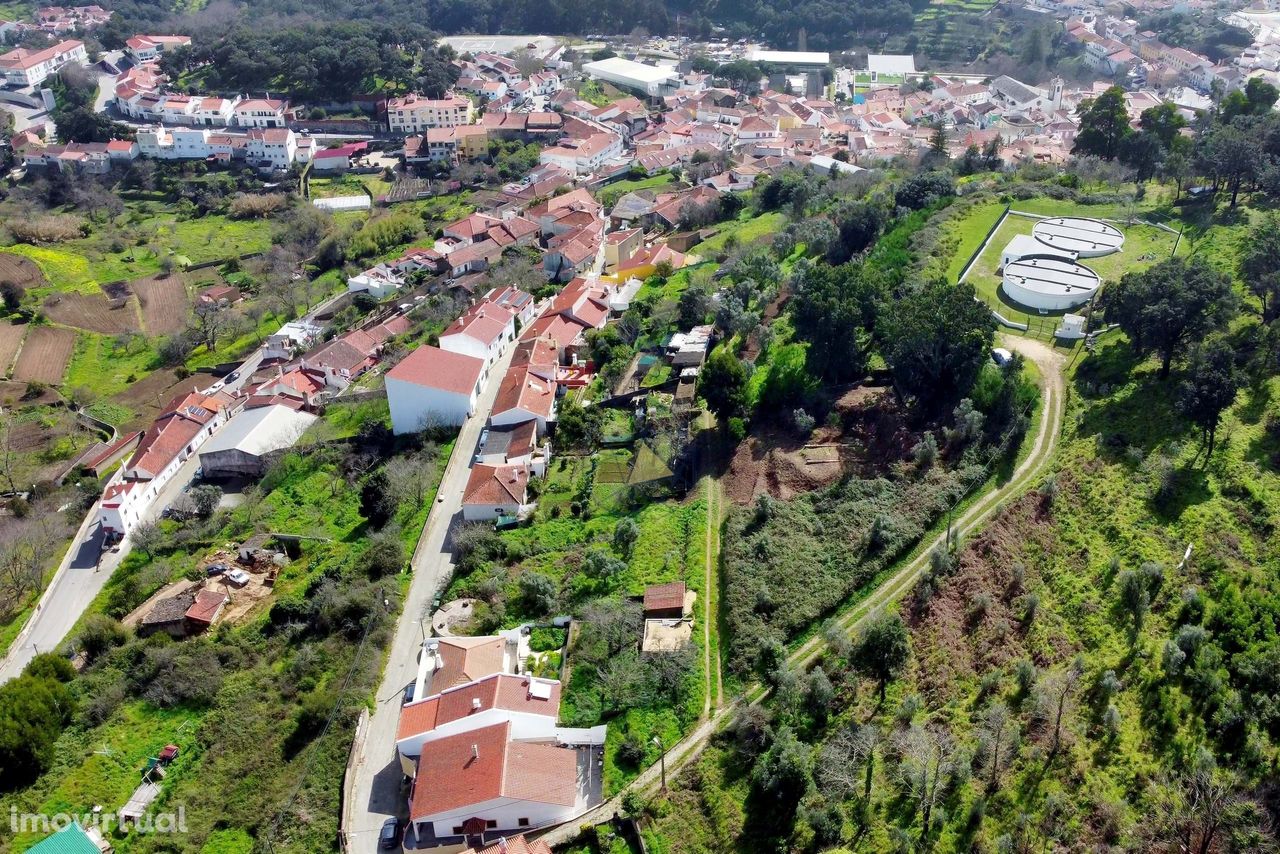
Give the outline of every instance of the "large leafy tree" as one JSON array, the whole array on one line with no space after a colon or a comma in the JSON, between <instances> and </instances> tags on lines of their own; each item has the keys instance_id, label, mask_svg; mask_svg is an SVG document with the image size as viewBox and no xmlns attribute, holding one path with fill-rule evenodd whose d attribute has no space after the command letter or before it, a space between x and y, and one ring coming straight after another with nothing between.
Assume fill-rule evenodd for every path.
<instances>
[{"instance_id":1,"label":"large leafy tree","mask_svg":"<svg viewBox=\"0 0 1280 854\"><path fill-rule=\"evenodd\" d=\"M699 373L697 387L698 393L706 400L709 407L719 418L726 418L742 415L747 407L746 388L749 375L745 364L725 347L718 347L707 360Z\"/></svg>"},{"instance_id":2,"label":"large leafy tree","mask_svg":"<svg viewBox=\"0 0 1280 854\"><path fill-rule=\"evenodd\" d=\"M1125 139L1132 132L1124 99L1124 90L1118 86L1112 86L1095 99L1085 99L1078 107L1079 127L1072 150L1072 154L1091 155L1112 161L1120 156Z\"/></svg>"},{"instance_id":3,"label":"large leafy tree","mask_svg":"<svg viewBox=\"0 0 1280 854\"><path fill-rule=\"evenodd\" d=\"M1214 336L1193 351L1188 368L1187 375L1180 388L1177 403L1178 410L1201 430L1206 447L1206 461L1212 454L1216 433L1222 414L1233 402L1242 383L1242 374L1236 363L1236 354L1230 343L1223 336Z\"/></svg>"},{"instance_id":4,"label":"large leafy tree","mask_svg":"<svg viewBox=\"0 0 1280 854\"><path fill-rule=\"evenodd\" d=\"M1166 102L1154 107L1149 108L1141 113L1139 123L1142 131L1153 134L1165 149L1171 148L1175 138L1186 125L1186 121L1172 102Z\"/></svg>"},{"instance_id":5,"label":"large leafy tree","mask_svg":"<svg viewBox=\"0 0 1280 854\"><path fill-rule=\"evenodd\" d=\"M1144 271L1125 274L1106 296L1107 319L1120 325L1128 336L1136 353L1143 355L1153 352L1161 359L1160 377L1167 377L1173 360L1193 342L1222 327L1236 313L1238 301L1229 280L1201 259L1171 258Z\"/></svg>"},{"instance_id":6,"label":"large leafy tree","mask_svg":"<svg viewBox=\"0 0 1280 854\"><path fill-rule=\"evenodd\" d=\"M973 287L964 283L953 286L936 281L915 289L887 308L877 325L878 337L899 392L915 398L926 411L936 412L966 394L986 359L992 345L996 323L987 307L975 299Z\"/></svg>"},{"instance_id":7,"label":"large leafy tree","mask_svg":"<svg viewBox=\"0 0 1280 854\"><path fill-rule=\"evenodd\" d=\"M881 612L870 620L855 643L851 658L854 667L861 673L877 682L880 699L883 701L888 682L898 674L908 661L910 654L910 643L906 626L898 614Z\"/></svg>"},{"instance_id":8,"label":"large leafy tree","mask_svg":"<svg viewBox=\"0 0 1280 854\"><path fill-rule=\"evenodd\" d=\"M1272 213L1267 215L1250 230L1239 261L1239 274L1251 291L1261 299L1264 322L1270 322L1278 311L1277 302L1280 298L1280 217Z\"/></svg>"},{"instance_id":9,"label":"large leafy tree","mask_svg":"<svg viewBox=\"0 0 1280 854\"><path fill-rule=\"evenodd\" d=\"M1197 166L1203 172L1213 177L1215 187L1225 184L1230 193L1230 206L1235 207L1240 189L1246 181L1254 179L1263 165L1263 149L1260 141L1263 135L1259 120L1246 117L1239 117L1226 124L1216 124L1200 137L1197 153Z\"/></svg>"},{"instance_id":10,"label":"large leafy tree","mask_svg":"<svg viewBox=\"0 0 1280 854\"><path fill-rule=\"evenodd\" d=\"M870 273L861 265L850 264L834 267L806 262L799 265L792 279L793 298L791 303L796 331L800 337L810 342L808 361L812 372L833 381L846 381L861 376L866 368L869 333L873 327L879 288Z\"/></svg>"}]
</instances>

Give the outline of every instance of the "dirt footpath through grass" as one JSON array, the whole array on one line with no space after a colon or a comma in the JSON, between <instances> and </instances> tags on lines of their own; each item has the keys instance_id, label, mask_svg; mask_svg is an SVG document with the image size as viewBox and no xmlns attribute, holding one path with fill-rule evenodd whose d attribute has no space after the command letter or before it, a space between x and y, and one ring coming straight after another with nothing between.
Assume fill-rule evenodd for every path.
<instances>
[{"instance_id":1,"label":"dirt footpath through grass","mask_svg":"<svg viewBox=\"0 0 1280 854\"><path fill-rule=\"evenodd\" d=\"M1044 380L1040 425L1029 453L1005 485L993 490L966 510L952 525L957 535L976 528L990 518L1009 498L1026 490L1052 459L1058 444L1065 407L1064 356L1049 346L1034 340L1004 336L1003 345L1019 352L1037 365ZM666 755L666 773L673 777L695 760L712 735L729 725L743 704L757 704L768 696L768 689L757 686L731 704L722 706L691 733L669 748ZM869 615L895 601L910 589L929 561L929 552L943 541L945 534L940 534L921 551L918 557L904 566L868 597L836 620L849 633L855 632ZM579 836L584 825L601 823L620 813L623 795L630 789L644 794L654 791L660 783L660 767L656 764L649 767L613 798L586 814L539 837L552 846L564 844ZM826 648L820 633L797 648L787 659L791 667L804 667L813 662Z\"/></svg>"}]
</instances>

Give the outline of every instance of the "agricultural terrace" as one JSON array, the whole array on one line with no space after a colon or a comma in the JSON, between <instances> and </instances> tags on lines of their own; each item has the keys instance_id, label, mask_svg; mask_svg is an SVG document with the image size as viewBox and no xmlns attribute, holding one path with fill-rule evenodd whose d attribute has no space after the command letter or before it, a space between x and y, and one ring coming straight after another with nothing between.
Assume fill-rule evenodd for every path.
<instances>
[{"instance_id":1,"label":"agricultural terrace","mask_svg":"<svg viewBox=\"0 0 1280 854\"><path fill-rule=\"evenodd\" d=\"M155 275L167 269L187 267L265 251L271 246L272 230L255 219L236 220L219 213L184 219L170 206L150 202L126 203L124 212L91 228L88 235L37 245L17 242L3 251L28 258L38 266L46 282L33 288L33 294L41 297L53 291L92 294L103 284Z\"/></svg>"}]
</instances>

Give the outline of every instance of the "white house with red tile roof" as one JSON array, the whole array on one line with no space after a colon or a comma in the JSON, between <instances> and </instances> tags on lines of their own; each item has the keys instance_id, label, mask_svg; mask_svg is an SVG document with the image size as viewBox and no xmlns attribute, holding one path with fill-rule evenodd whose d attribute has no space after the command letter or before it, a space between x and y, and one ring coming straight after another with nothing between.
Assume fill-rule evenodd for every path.
<instances>
[{"instance_id":1,"label":"white house with red tile roof","mask_svg":"<svg viewBox=\"0 0 1280 854\"><path fill-rule=\"evenodd\" d=\"M458 426L474 413L485 364L481 359L424 344L407 356L386 373L385 382L393 428L396 434L414 433L433 425Z\"/></svg>"},{"instance_id":2,"label":"white house with red tile roof","mask_svg":"<svg viewBox=\"0 0 1280 854\"><path fill-rule=\"evenodd\" d=\"M561 693L560 681L503 673L488 676L476 681L448 688L436 694L405 705L401 711L396 740L397 749L402 757L411 758L421 755L425 745L453 735L504 722L512 723L511 737L521 740L554 738Z\"/></svg>"},{"instance_id":3,"label":"white house with red tile roof","mask_svg":"<svg viewBox=\"0 0 1280 854\"><path fill-rule=\"evenodd\" d=\"M486 371L499 357L516 335L514 316L508 309L496 304L481 302L466 311L441 333L438 343L441 349L478 358L484 362Z\"/></svg>"},{"instance_id":4,"label":"white house with red tile roof","mask_svg":"<svg viewBox=\"0 0 1280 854\"><path fill-rule=\"evenodd\" d=\"M469 848L459 854L552 854L552 849L542 839L534 840L527 839L523 833L512 837L502 837L495 843L482 848Z\"/></svg>"},{"instance_id":5,"label":"white house with red tile roof","mask_svg":"<svg viewBox=\"0 0 1280 854\"><path fill-rule=\"evenodd\" d=\"M236 124L242 127L287 127L286 113L288 109L288 102L282 99L258 98L248 98L236 103L233 110L233 116Z\"/></svg>"},{"instance_id":6,"label":"white house with red tile roof","mask_svg":"<svg viewBox=\"0 0 1280 854\"><path fill-rule=\"evenodd\" d=\"M157 59L161 54L179 47L186 47L192 44L191 36L179 35L165 35L139 34L126 39L126 52L138 62L145 62Z\"/></svg>"},{"instance_id":7,"label":"white house with red tile roof","mask_svg":"<svg viewBox=\"0 0 1280 854\"><path fill-rule=\"evenodd\" d=\"M533 319L536 304L532 296L514 285L510 285L492 289L484 295L484 302L492 303L508 310L521 325L526 325Z\"/></svg>"},{"instance_id":8,"label":"white house with red tile roof","mask_svg":"<svg viewBox=\"0 0 1280 854\"><path fill-rule=\"evenodd\" d=\"M209 395L194 391L175 397L144 433L134 453L107 486L100 507L100 520L103 531L126 534L138 523L147 506L174 475L183 462L196 452L230 416L234 407L232 398L221 392Z\"/></svg>"},{"instance_id":9,"label":"white house with red tile roof","mask_svg":"<svg viewBox=\"0 0 1280 854\"><path fill-rule=\"evenodd\" d=\"M49 47L37 50L19 47L0 55L0 72L9 86L28 87L38 85L65 65L72 62L83 64L87 62L87 53L83 41L72 39L63 41Z\"/></svg>"},{"instance_id":10,"label":"white house with red tile roof","mask_svg":"<svg viewBox=\"0 0 1280 854\"><path fill-rule=\"evenodd\" d=\"M623 141L621 136L611 132L602 131L583 138L564 137L556 146L545 149L540 153L539 158L541 163L555 166L580 175L585 175L597 171L606 163L621 157L623 153Z\"/></svg>"},{"instance_id":11,"label":"white house with red tile roof","mask_svg":"<svg viewBox=\"0 0 1280 854\"><path fill-rule=\"evenodd\" d=\"M475 110L473 102L469 98L449 92L441 99L426 98L416 93L388 99L386 107L389 130L394 133L418 133L427 129L448 128L475 123Z\"/></svg>"},{"instance_id":12,"label":"white house with red tile roof","mask_svg":"<svg viewBox=\"0 0 1280 854\"><path fill-rule=\"evenodd\" d=\"M531 366L513 364L502 379L489 420L491 426L510 426L527 421L536 422L538 436L545 435L548 422L554 419L557 388L555 381L542 376Z\"/></svg>"},{"instance_id":13,"label":"white house with red tile roof","mask_svg":"<svg viewBox=\"0 0 1280 854\"><path fill-rule=\"evenodd\" d=\"M365 292L377 299L383 299L398 292L405 284L404 276L392 265L384 264L378 264L348 279L348 291L352 293Z\"/></svg>"},{"instance_id":14,"label":"white house with red tile roof","mask_svg":"<svg viewBox=\"0 0 1280 854\"><path fill-rule=\"evenodd\" d=\"M410 827L419 847L457 839L475 840L480 845L484 837L562 823L585 810L589 803L578 785L579 752L550 743L516 741L511 738L512 725L505 722L436 740L419 760L410 799Z\"/></svg>"},{"instance_id":15,"label":"white house with red tile roof","mask_svg":"<svg viewBox=\"0 0 1280 854\"><path fill-rule=\"evenodd\" d=\"M256 128L248 131L247 136L248 144L245 152L248 159L258 164L266 162L275 169L286 170L290 168L296 159L297 145L296 137L290 128Z\"/></svg>"},{"instance_id":16,"label":"white house with red tile roof","mask_svg":"<svg viewBox=\"0 0 1280 854\"><path fill-rule=\"evenodd\" d=\"M529 469L523 465L492 466L480 464L473 466L464 493L462 508L463 519L467 521L493 521L501 516L521 516L533 507L528 492Z\"/></svg>"}]
</instances>

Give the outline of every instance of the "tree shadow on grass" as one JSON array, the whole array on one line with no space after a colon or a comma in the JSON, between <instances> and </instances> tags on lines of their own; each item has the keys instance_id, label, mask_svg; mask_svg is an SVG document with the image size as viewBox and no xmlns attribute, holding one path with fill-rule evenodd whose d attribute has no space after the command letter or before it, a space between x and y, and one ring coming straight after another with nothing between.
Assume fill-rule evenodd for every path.
<instances>
[{"instance_id":1,"label":"tree shadow on grass","mask_svg":"<svg viewBox=\"0 0 1280 854\"><path fill-rule=\"evenodd\" d=\"M1165 476L1165 480L1148 501L1152 510L1159 519L1169 522L1178 520L1187 508L1206 502L1210 497L1207 472L1190 464L1175 468Z\"/></svg>"},{"instance_id":2,"label":"tree shadow on grass","mask_svg":"<svg viewBox=\"0 0 1280 854\"><path fill-rule=\"evenodd\" d=\"M1130 447L1138 447L1145 455L1153 449L1185 435L1187 426L1174 408L1175 390L1171 381L1159 381L1153 377L1140 378L1134 387L1114 393L1112 397L1101 401L1084 412L1078 424L1078 434L1083 437L1093 436L1097 441L1100 455L1115 460Z\"/></svg>"}]
</instances>

